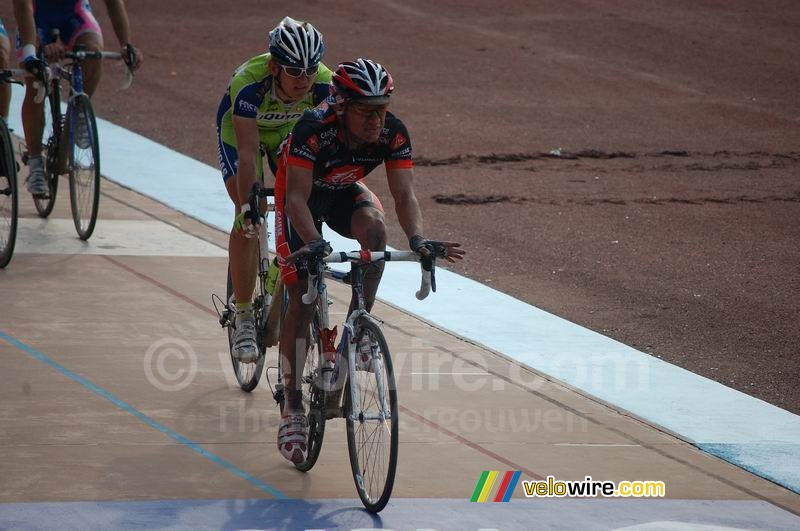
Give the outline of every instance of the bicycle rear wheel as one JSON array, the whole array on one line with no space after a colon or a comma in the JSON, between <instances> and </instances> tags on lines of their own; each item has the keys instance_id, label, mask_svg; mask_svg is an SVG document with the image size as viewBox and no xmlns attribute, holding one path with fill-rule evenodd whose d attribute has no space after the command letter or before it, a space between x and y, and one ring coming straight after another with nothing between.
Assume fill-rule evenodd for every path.
<instances>
[{"instance_id":1,"label":"bicycle rear wheel","mask_svg":"<svg viewBox=\"0 0 800 531\"><path fill-rule=\"evenodd\" d=\"M6 267L12 258L16 240L18 220L18 195L17 168L11 136L4 120L0 119L0 268Z\"/></svg>"},{"instance_id":2,"label":"bicycle rear wheel","mask_svg":"<svg viewBox=\"0 0 800 531\"><path fill-rule=\"evenodd\" d=\"M60 174L63 173L60 160L60 143L65 140L59 138L59 131L65 126L60 123L58 128L54 127L51 109L51 100L48 98L44 100L44 113L46 122L44 137L47 141L42 154L45 162L45 173L47 178L49 189L48 195L43 198L38 198L34 197L34 205L40 217L46 218L50 215L54 207L57 195L59 179ZM61 104L56 101L59 106Z\"/></svg>"},{"instance_id":3,"label":"bicycle rear wheel","mask_svg":"<svg viewBox=\"0 0 800 531\"><path fill-rule=\"evenodd\" d=\"M259 353L257 359L253 362L243 362L236 359L233 355L233 339L234 329L232 325L227 327L229 343L229 347L233 369L240 387L243 391L250 392L256 388L262 375L266 357L265 332L260 324L266 320L260 319L264 312L263 305L263 298L259 298L260 291L256 285L253 301L253 308L256 325L256 337ZM226 304L230 304L233 297L233 291L232 280L229 265L227 279ZM230 318L232 322L235 318L235 312Z\"/></svg>"},{"instance_id":4,"label":"bicycle rear wheel","mask_svg":"<svg viewBox=\"0 0 800 531\"><path fill-rule=\"evenodd\" d=\"M322 345L319 330L319 314L315 311L310 328L310 334L302 382L303 400L307 415L309 430L308 453L306 460L294 465L298 470L306 472L313 468L320 454L324 436L326 420L325 414L327 395L322 386L322 376L320 362L322 358Z\"/></svg>"},{"instance_id":5,"label":"bicycle rear wheel","mask_svg":"<svg viewBox=\"0 0 800 531\"><path fill-rule=\"evenodd\" d=\"M84 94L77 94L68 109L66 122L69 128L70 156L69 175L71 210L76 231L82 240L89 240L94 230L98 213L100 189L100 162L98 138L95 116L89 97Z\"/></svg>"},{"instance_id":6,"label":"bicycle rear wheel","mask_svg":"<svg viewBox=\"0 0 800 531\"><path fill-rule=\"evenodd\" d=\"M363 317L356 322L355 335L357 348L365 334L374 348L372 362L375 372L356 371L356 382L348 379L345 389L345 411L348 447L352 472L359 496L367 510L374 513L381 511L387 504L392 492L397 464L399 435L397 392L392 362L387 343L381 329L370 319ZM352 404L351 388L355 384L360 403Z\"/></svg>"}]
</instances>

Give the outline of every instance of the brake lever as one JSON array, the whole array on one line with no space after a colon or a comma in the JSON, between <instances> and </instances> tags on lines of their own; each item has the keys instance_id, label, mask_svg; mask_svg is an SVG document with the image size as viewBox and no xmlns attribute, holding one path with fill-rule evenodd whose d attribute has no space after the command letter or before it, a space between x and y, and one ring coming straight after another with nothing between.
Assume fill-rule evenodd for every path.
<instances>
[{"instance_id":1,"label":"brake lever","mask_svg":"<svg viewBox=\"0 0 800 531\"><path fill-rule=\"evenodd\" d=\"M448 248L441 242L437 241L433 243L433 250L432 254L433 258L433 262L431 274L431 281L432 289L435 293L436 290L435 277L435 258L448 258Z\"/></svg>"},{"instance_id":2,"label":"brake lever","mask_svg":"<svg viewBox=\"0 0 800 531\"><path fill-rule=\"evenodd\" d=\"M123 55L123 61L126 67L125 78L121 87L121 90L127 90L132 84L134 77L134 66L136 62L136 56L135 49L130 44L126 44L125 48L125 52Z\"/></svg>"},{"instance_id":3,"label":"brake lever","mask_svg":"<svg viewBox=\"0 0 800 531\"><path fill-rule=\"evenodd\" d=\"M248 199L248 203L250 207L250 211L244 215L245 217L251 220L254 225L261 224L264 218L261 215L259 205L260 192L262 188L260 181L257 181L253 183Z\"/></svg>"},{"instance_id":4,"label":"brake lever","mask_svg":"<svg viewBox=\"0 0 800 531\"><path fill-rule=\"evenodd\" d=\"M126 90L130 88L133 82L134 78L134 74L130 67L126 66L125 77L120 87L120 90Z\"/></svg>"},{"instance_id":5,"label":"brake lever","mask_svg":"<svg viewBox=\"0 0 800 531\"><path fill-rule=\"evenodd\" d=\"M435 261L436 255L432 252L429 256L420 256L420 262L422 266L425 271L430 272L431 282L431 290L436 293L435 270Z\"/></svg>"}]
</instances>

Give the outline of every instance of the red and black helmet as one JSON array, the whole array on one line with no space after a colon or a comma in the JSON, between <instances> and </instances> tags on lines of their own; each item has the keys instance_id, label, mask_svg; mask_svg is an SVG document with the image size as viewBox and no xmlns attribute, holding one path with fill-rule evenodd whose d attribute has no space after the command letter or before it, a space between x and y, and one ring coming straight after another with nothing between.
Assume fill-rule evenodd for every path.
<instances>
[{"instance_id":1,"label":"red and black helmet","mask_svg":"<svg viewBox=\"0 0 800 531\"><path fill-rule=\"evenodd\" d=\"M338 66L332 77L332 93L338 104L347 101L379 105L388 103L393 87L392 77L383 66L368 59L359 58L355 61L345 62Z\"/></svg>"}]
</instances>

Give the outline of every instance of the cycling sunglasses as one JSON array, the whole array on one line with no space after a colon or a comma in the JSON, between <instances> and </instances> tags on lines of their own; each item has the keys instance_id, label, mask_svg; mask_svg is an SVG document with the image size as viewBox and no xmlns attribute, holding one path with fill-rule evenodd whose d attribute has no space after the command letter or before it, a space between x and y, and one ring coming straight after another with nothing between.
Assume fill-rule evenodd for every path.
<instances>
[{"instance_id":1,"label":"cycling sunglasses","mask_svg":"<svg viewBox=\"0 0 800 531\"><path fill-rule=\"evenodd\" d=\"M287 65L280 64L280 66L284 71L287 75L293 78L299 78L304 75L307 77L312 77L316 75L320 66L318 65L313 66L306 69L299 67L285 66Z\"/></svg>"}]
</instances>

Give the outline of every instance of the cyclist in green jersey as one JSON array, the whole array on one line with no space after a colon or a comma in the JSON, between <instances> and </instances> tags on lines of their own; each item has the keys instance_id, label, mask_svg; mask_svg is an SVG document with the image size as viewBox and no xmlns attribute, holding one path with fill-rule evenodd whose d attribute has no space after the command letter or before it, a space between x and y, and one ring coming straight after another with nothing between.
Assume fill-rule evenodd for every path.
<instances>
[{"instance_id":1,"label":"cyclist in green jersey","mask_svg":"<svg viewBox=\"0 0 800 531\"><path fill-rule=\"evenodd\" d=\"M314 107L328 96L331 71L320 62L324 51L322 36L311 24L285 17L269 35L269 53L253 57L237 69L220 104L217 117L218 159L227 191L237 211L229 241L229 261L236 308L233 341L233 356L244 362L253 362L258 356L251 300L256 278L256 251L255 228L249 216L248 196L256 179L263 179L263 158L266 157L272 172L276 171L276 155L280 146L304 111Z\"/></svg>"}]
</instances>

